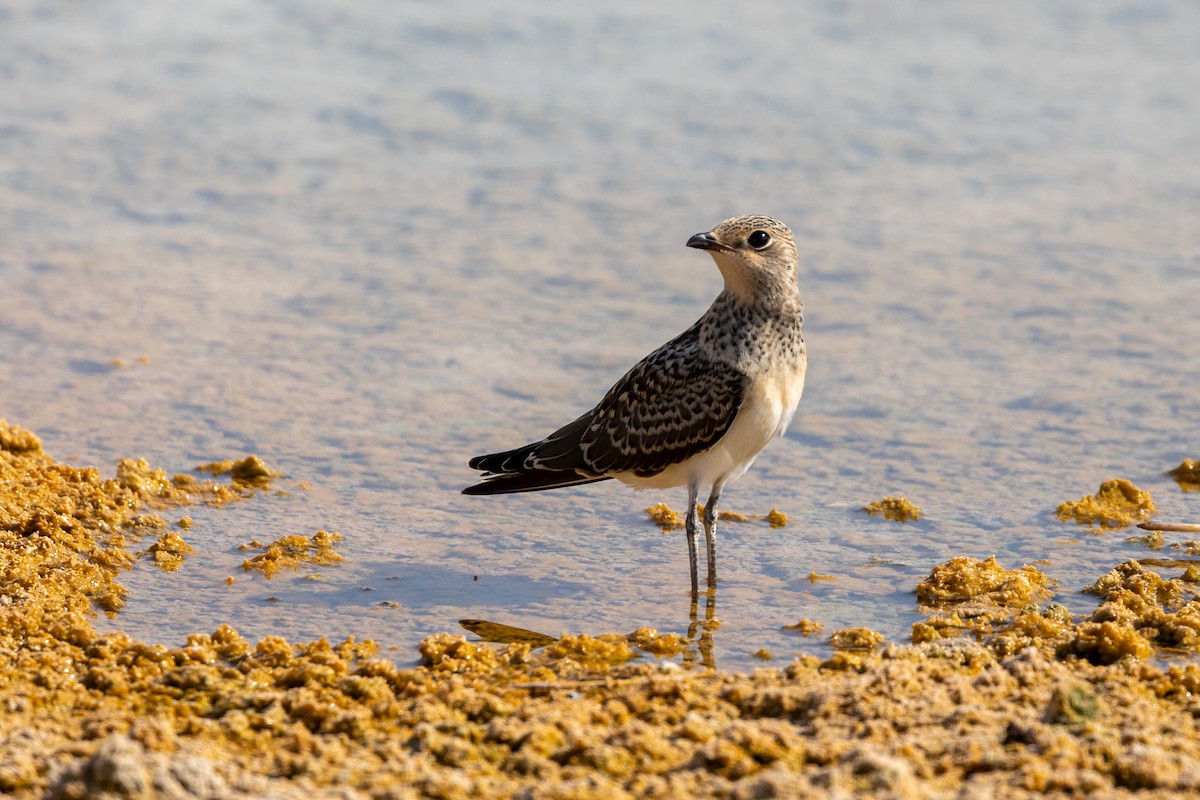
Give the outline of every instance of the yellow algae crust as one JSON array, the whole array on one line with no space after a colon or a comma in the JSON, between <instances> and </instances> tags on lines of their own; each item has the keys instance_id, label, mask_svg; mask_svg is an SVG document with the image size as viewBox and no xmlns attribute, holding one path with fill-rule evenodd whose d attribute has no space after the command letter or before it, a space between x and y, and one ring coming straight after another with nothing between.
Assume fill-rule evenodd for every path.
<instances>
[{"instance_id":1,"label":"yellow algae crust","mask_svg":"<svg viewBox=\"0 0 1200 800\"><path fill-rule=\"evenodd\" d=\"M194 552L194 548L186 542L177 531L165 531L156 542L148 548L148 552L152 554L156 565L165 571L170 572L178 570L182 565L187 554Z\"/></svg>"},{"instance_id":2,"label":"yellow algae crust","mask_svg":"<svg viewBox=\"0 0 1200 800\"><path fill-rule=\"evenodd\" d=\"M334 546L343 538L340 533L321 530L309 537L297 534L284 536L266 545L254 541L242 546L243 549L264 548L263 552L243 562L242 569L247 572L254 571L261 573L267 579L273 578L283 569L297 570L301 564L328 565L342 561L343 557L334 550Z\"/></svg>"},{"instance_id":3,"label":"yellow algae crust","mask_svg":"<svg viewBox=\"0 0 1200 800\"><path fill-rule=\"evenodd\" d=\"M14 621L5 631L22 627L8 615L85 613L91 600L110 612L121 607L124 590L115 579L119 571L131 565L134 557L127 548L128 538L167 527L165 521L156 515L142 513L143 509L185 506L197 502L222 504L240 496L231 487L180 475L171 478L142 459L122 459L117 466L115 479L103 479L95 468L77 468L55 462L42 451L39 439L31 433L0 419L0 551L5 554L1 573L4 602L0 611L0 622ZM149 549L155 554L172 550L181 559L187 543L165 537ZM61 603L63 608L50 611Z\"/></svg>"},{"instance_id":4,"label":"yellow algae crust","mask_svg":"<svg viewBox=\"0 0 1200 800\"><path fill-rule=\"evenodd\" d=\"M1135 561L1126 561L1083 590L1101 597L1103 601L1087 621L1079 625L1076 637L1069 645L1069 651L1095 661L1106 663L1128 656L1144 658L1153 654L1155 647L1168 651L1200 652L1200 605L1195 587L1187 570L1179 579L1166 579Z\"/></svg>"},{"instance_id":5,"label":"yellow algae crust","mask_svg":"<svg viewBox=\"0 0 1200 800\"><path fill-rule=\"evenodd\" d=\"M784 527L788 524L789 518L786 513L780 511L777 509L773 508L765 515L765 519L772 528Z\"/></svg>"},{"instance_id":6,"label":"yellow algae crust","mask_svg":"<svg viewBox=\"0 0 1200 800\"><path fill-rule=\"evenodd\" d=\"M1009 605L1022 646L1008 629L979 641L939 639L911 647L877 642L873 631L837 632L873 646L821 661L811 656L742 675L631 660L635 651L661 645L668 653L687 638L642 629L629 636L564 636L535 651L527 641L495 645L437 633L420 644L420 665L403 668L381 657L366 641L292 643L271 635L253 644L224 624L173 647L144 644L122 633L98 634L91 624L91 601L113 591L115 573L132 562L124 538L136 516L172 503L173 482L137 466L127 482L56 463L22 430L0 423L0 716L0 795L13 798L222 797L386 799L486 797L897 797L1190 796L1200 789L1200 664L1148 662L1145 647L1195 648L1191 587L1129 562L1096 580L1097 612L1078 624L1054 608L1013 610L1021 595L1011 574L980 561L951 568L992 577L975 581L938 570L930 598L959 607L982 598Z\"/></svg>"},{"instance_id":7,"label":"yellow algae crust","mask_svg":"<svg viewBox=\"0 0 1200 800\"><path fill-rule=\"evenodd\" d=\"M197 471L210 473L215 477L229 475L234 485L264 489L269 488L271 480L281 476L281 473L271 469L256 455L252 454L240 460L226 460L203 464L196 467Z\"/></svg>"},{"instance_id":8,"label":"yellow algae crust","mask_svg":"<svg viewBox=\"0 0 1200 800\"><path fill-rule=\"evenodd\" d=\"M1076 501L1067 501L1060 504L1055 514L1061 522L1074 521L1078 524L1106 528L1126 527L1155 513L1156 509L1149 492L1140 489L1126 479L1112 479L1102 483L1096 494L1082 497Z\"/></svg>"},{"instance_id":9,"label":"yellow algae crust","mask_svg":"<svg viewBox=\"0 0 1200 800\"><path fill-rule=\"evenodd\" d=\"M652 523L660 527L664 533L686 526L684 516L675 511L665 503L661 503L648 507L644 510ZM731 511L718 511L718 520L737 522L748 522L755 519L764 519L773 528L786 526L788 519L787 515L773 508L765 515L749 515ZM703 514L704 506L699 504L698 513Z\"/></svg>"},{"instance_id":10,"label":"yellow algae crust","mask_svg":"<svg viewBox=\"0 0 1200 800\"><path fill-rule=\"evenodd\" d=\"M680 514L672 509L665 503L660 503L653 506L646 508L646 512L651 521L661 529L665 533L677 528L682 528L684 525L684 520Z\"/></svg>"},{"instance_id":11,"label":"yellow algae crust","mask_svg":"<svg viewBox=\"0 0 1200 800\"><path fill-rule=\"evenodd\" d=\"M859 627L838 630L831 634L830 643L837 650L867 650L882 644L887 640L882 634L868 628Z\"/></svg>"},{"instance_id":12,"label":"yellow algae crust","mask_svg":"<svg viewBox=\"0 0 1200 800\"><path fill-rule=\"evenodd\" d=\"M1200 492L1200 461L1186 458L1180 465L1166 473L1173 478L1182 490L1186 492Z\"/></svg>"},{"instance_id":13,"label":"yellow algae crust","mask_svg":"<svg viewBox=\"0 0 1200 800\"><path fill-rule=\"evenodd\" d=\"M667 658L687 654L694 646L694 642L686 637L674 632L660 633L655 628L641 627L626 637L631 644L643 652L661 658Z\"/></svg>"},{"instance_id":14,"label":"yellow algae crust","mask_svg":"<svg viewBox=\"0 0 1200 800\"><path fill-rule=\"evenodd\" d=\"M1033 638L1057 639L1059 631L1036 614L1036 605L1052 596L1053 581L1030 564L1011 570L1003 568L992 556L986 559L957 557L935 567L927 578L914 588L918 600L928 613L926 619L913 625L912 634L913 642L918 644L968 633L978 637L996 633L1008 625L1008 629L995 642L996 649L1008 654L1031 642ZM1015 622L1014 616L1030 607L1034 609L1033 617Z\"/></svg>"},{"instance_id":15,"label":"yellow algae crust","mask_svg":"<svg viewBox=\"0 0 1200 800\"><path fill-rule=\"evenodd\" d=\"M917 585L916 592L919 601L926 605L953 603L982 598L996 605L1010 608L1023 606L1048 596L1050 580L1035 567L1027 565L1013 570L1008 570L999 565L994 555L982 560L968 557L957 557L934 568L926 579Z\"/></svg>"},{"instance_id":16,"label":"yellow algae crust","mask_svg":"<svg viewBox=\"0 0 1200 800\"><path fill-rule=\"evenodd\" d=\"M880 516L888 520L904 523L920 520L922 514L921 509L913 504L905 497L888 496L870 503L861 510L872 516Z\"/></svg>"},{"instance_id":17,"label":"yellow algae crust","mask_svg":"<svg viewBox=\"0 0 1200 800\"><path fill-rule=\"evenodd\" d=\"M806 618L800 620L796 623L783 626L785 630L793 630L798 632L807 637L811 636L819 632L823 627L819 621Z\"/></svg>"}]
</instances>

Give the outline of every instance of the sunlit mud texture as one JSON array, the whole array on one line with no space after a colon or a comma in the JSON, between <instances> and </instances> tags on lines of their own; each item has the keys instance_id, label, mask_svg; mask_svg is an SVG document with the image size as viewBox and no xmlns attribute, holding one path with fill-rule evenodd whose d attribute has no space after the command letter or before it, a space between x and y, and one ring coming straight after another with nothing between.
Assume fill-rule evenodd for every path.
<instances>
[{"instance_id":1,"label":"sunlit mud texture","mask_svg":"<svg viewBox=\"0 0 1200 800\"><path fill-rule=\"evenodd\" d=\"M1174 479L1184 492L1200 492L1200 461L1186 458L1181 464L1167 473Z\"/></svg>"},{"instance_id":2,"label":"sunlit mud texture","mask_svg":"<svg viewBox=\"0 0 1200 800\"><path fill-rule=\"evenodd\" d=\"M905 497L888 496L867 505L862 510L873 516L881 516L889 520L903 523L920 520L922 513L921 509L913 504Z\"/></svg>"},{"instance_id":3,"label":"sunlit mud texture","mask_svg":"<svg viewBox=\"0 0 1200 800\"><path fill-rule=\"evenodd\" d=\"M1076 501L1065 501L1057 507L1057 517L1064 522L1073 520L1080 525L1089 525L1102 528L1114 528L1125 527L1147 518L1157 512L1149 491L1143 491L1126 479L1112 479L1102 483L1096 494L1082 497Z\"/></svg>"},{"instance_id":4,"label":"sunlit mud texture","mask_svg":"<svg viewBox=\"0 0 1200 800\"><path fill-rule=\"evenodd\" d=\"M116 614L124 592L115 579L133 564L139 538L164 543L144 559L187 551L165 535L150 511L242 496L238 486L172 478L140 461L122 461L114 478L55 462L28 431L0 422L0 792L15 798L422 797L968 797L1100 796L1177 797L1200 791L1200 665L1168 659L1200 649L1200 609L1193 584L1126 561L1095 581L1096 610L1081 620L1046 600L1053 582L1038 569L964 557L934 566L915 594L927 614L911 645L889 642L867 628L836 630L829 639L839 648L825 661L809 654L747 676L680 666L677 660L691 645L685 637L642 629L627 635L549 637L482 623L507 644L475 643L460 635L434 634L420 644L420 665L405 668L380 657L370 641L291 643L273 635L252 643L219 621L174 647L141 643L122 633L98 634L92 624L95 607ZM336 541L329 535L296 541L293 556L304 558ZM821 632L820 621L804 619L792 627L807 637Z\"/></svg>"}]
</instances>

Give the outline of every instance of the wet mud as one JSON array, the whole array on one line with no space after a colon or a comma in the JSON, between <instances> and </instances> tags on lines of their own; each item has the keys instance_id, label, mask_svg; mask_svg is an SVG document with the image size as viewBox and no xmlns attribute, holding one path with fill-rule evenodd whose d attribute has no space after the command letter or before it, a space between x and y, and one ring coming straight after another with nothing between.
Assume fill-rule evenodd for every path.
<instances>
[{"instance_id":1,"label":"wet mud","mask_svg":"<svg viewBox=\"0 0 1200 800\"><path fill-rule=\"evenodd\" d=\"M920 520L922 514L921 509L904 497L889 496L870 503L861 510L872 516L879 516L889 520L903 523Z\"/></svg>"},{"instance_id":2,"label":"wet mud","mask_svg":"<svg viewBox=\"0 0 1200 800\"><path fill-rule=\"evenodd\" d=\"M1194 568L1153 569L1132 560L1117 565L1086 589L1097 601L1090 615L1075 616L1051 600L1056 582L1036 567L961 556L934 566L913 592L926 620L913 627L912 643L888 641L867 627L833 630L833 656L802 655L785 663L763 649L757 656L772 664L746 675L701 668L693 638L643 629L627 634L551 636L474 621L472 630L492 643L444 632L424 639L416 666L384 659L370 640L291 642L272 635L253 643L222 623L173 647L142 643L123 633L98 634L91 622L98 611L119 616L123 594L118 578L140 558L156 564L197 553L160 514L198 503L222 504L254 495L245 485L174 476L136 460L121 461L114 478L52 460L30 431L0 422L0 785L0 792L17 798L415 797L1021 797L1135 793L1139 797L1173 797L1200 790L1200 666L1192 661L1200 645L1200 613ZM334 558L335 535L323 533L273 544L279 559ZM825 637L818 619L794 623L797 643Z\"/></svg>"},{"instance_id":3,"label":"wet mud","mask_svg":"<svg viewBox=\"0 0 1200 800\"><path fill-rule=\"evenodd\" d=\"M1078 524L1104 528L1118 528L1125 527L1152 516L1157 510L1149 492L1142 490L1126 479L1111 479L1102 483L1095 495L1086 495L1075 501L1065 501L1058 506L1056 514L1061 522L1073 521Z\"/></svg>"}]
</instances>

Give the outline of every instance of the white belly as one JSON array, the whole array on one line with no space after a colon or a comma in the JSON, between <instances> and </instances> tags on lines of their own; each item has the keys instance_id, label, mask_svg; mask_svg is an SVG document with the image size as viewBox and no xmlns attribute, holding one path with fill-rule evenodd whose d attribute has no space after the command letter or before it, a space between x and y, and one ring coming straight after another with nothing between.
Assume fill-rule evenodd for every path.
<instances>
[{"instance_id":1,"label":"white belly","mask_svg":"<svg viewBox=\"0 0 1200 800\"><path fill-rule=\"evenodd\" d=\"M640 477L632 473L614 474L615 478L636 489L663 489L686 485L705 487L724 484L741 476L771 439L784 434L798 405L804 384L805 370L803 364L799 369L775 379L760 378L751 385L732 425L723 437L712 447L651 477Z\"/></svg>"}]
</instances>

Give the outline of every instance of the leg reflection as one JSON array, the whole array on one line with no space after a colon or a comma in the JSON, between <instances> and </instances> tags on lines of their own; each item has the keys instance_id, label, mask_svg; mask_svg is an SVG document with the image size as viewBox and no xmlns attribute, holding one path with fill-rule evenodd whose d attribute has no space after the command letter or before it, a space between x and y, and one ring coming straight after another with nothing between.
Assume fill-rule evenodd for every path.
<instances>
[{"instance_id":1,"label":"leg reflection","mask_svg":"<svg viewBox=\"0 0 1200 800\"><path fill-rule=\"evenodd\" d=\"M708 573L707 590L702 593L692 591L690 599L688 638L695 642L701 663L706 667L715 669L714 644L714 633L719 624L715 614L717 589L716 585L715 562L710 559ZM700 616L700 600L702 596L704 601L704 613L702 620Z\"/></svg>"}]
</instances>

